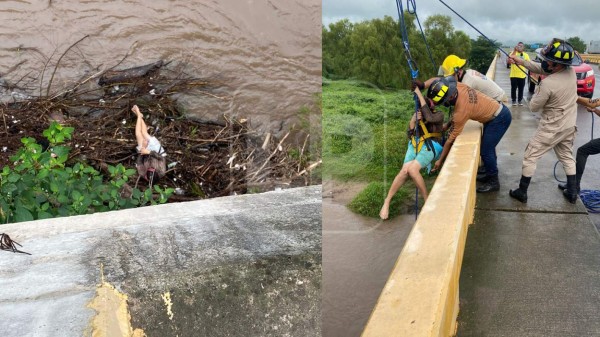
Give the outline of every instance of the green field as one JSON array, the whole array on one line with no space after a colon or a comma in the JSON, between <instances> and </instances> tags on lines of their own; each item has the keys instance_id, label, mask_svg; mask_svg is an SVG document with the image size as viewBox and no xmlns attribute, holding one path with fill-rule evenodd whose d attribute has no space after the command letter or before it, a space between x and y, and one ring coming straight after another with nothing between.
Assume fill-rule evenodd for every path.
<instances>
[{"instance_id":1,"label":"green field","mask_svg":"<svg viewBox=\"0 0 600 337\"><path fill-rule=\"evenodd\" d=\"M367 83L358 81L332 81L323 79L323 179L328 180L369 182L368 186L354 198L348 207L358 213L377 218L388 188L402 165L408 141L406 134L408 122L414 112L413 94L407 90L388 91L379 89ZM414 201L415 188L410 179L396 195L390 208L390 217L400 213L409 212ZM434 179L425 175L426 182L430 186Z\"/></svg>"}]
</instances>

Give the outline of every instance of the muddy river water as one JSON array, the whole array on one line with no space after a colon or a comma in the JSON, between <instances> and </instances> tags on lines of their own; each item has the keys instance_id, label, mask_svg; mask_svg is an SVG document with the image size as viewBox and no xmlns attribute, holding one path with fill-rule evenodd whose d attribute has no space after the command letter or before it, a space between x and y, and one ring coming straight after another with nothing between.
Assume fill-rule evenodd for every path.
<instances>
[{"instance_id":1,"label":"muddy river water","mask_svg":"<svg viewBox=\"0 0 600 337\"><path fill-rule=\"evenodd\" d=\"M359 337L362 332L410 232L415 221L414 215L403 215L384 221L359 215L352 212L346 206L357 193L364 188L366 184L346 183L327 181L323 183L323 236L322 240L323 254L322 323L323 337Z\"/></svg>"},{"instance_id":2,"label":"muddy river water","mask_svg":"<svg viewBox=\"0 0 600 337\"><path fill-rule=\"evenodd\" d=\"M187 112L200 118L211 119L223 114L251 119L253 126L264 131L280 132L298 121L298 112L304 107L316 107L315 95L321 91L321 0L260 0L152 1L130 0L123 1L7 0L0 7L0 75L6 82L21 86L25 94L38 95L41 87L45 89L58 60L67 48L85 36L89 35L61 58L51 89L55 92L81 78L111 67L123 60L117 70L151 63L161 59L178 65L185 64L184 70L192 76L220 79L225 85L214 93L228 98L222 99L201 95L182 99ZM339 200L325 199L323 214L323 289L322 310L323 336L359 336L414 221L412 217L400 218L383 223L353 215ZM11 90L0 95L11 95Z\"/></svg>"},{"instance_id":3,"label":"muddy river water","mask_svg":"<svg viewBox=\"0 0 600 337\"><path fill-rule=\"evenodd\" d=\"M178 64L186 63L185 71L193 76L219 78L225 85L218 94L228 98L218 99L204 95L186 98L184 104L187 112L208 119L224 114L251 119L253 126L259 129L280 132L295 122L299 111L304 107L312 107L315 103L315 94L321 90L321 0L292 0L280 1L268 0L154 1L130 0L123 1L93 0L74 1L60 0L7 0L0 7L0 74L9 82L26 88L27 94L38 95L40 85L45 88L57 60L69 46L89 34L62 58L52 86L57 89L88 74L112 67L129 54L117 69L142 65L161 59ZM43 79L40 75L47 63Z\"/></svg>"}]
</instances>

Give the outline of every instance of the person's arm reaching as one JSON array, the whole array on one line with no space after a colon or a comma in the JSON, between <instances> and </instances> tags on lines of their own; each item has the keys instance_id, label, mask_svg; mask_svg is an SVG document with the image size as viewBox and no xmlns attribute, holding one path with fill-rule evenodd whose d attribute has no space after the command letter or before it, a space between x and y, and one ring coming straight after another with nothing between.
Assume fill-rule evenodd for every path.
<instances>
[{"instance_id":1,"label":"person's arm reaching","mask_svg":"<svg viewBox=\"0 0 600 337\"><path fill-rule=\"evenodd\" d=\"M577 99L577 103L584 106L589 108L593 108L600 107L600 99L596 98L594 99L582 97L578 97Z\"/></svg>"},{"instance_id":2,"label":"person's arm reaching","mask_svg":"<svg viewBox=\"0 0 600 337\"><path fill-rule=\"evenodd\" d=\"M445 143L441 154L439 159L435 162L434 166L431 171L438 171L441 167L451 148L453 144L453 140L448 139Z\"/></svg>"}]
</instances>

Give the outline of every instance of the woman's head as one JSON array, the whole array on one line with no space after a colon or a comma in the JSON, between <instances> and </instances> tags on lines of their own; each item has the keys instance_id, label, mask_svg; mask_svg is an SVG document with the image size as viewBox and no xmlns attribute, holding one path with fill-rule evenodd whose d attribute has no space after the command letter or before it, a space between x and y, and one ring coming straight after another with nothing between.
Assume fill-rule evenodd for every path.
<instances>
[{"instance_id":1,"label":"woman's head","mask_svg":"<svg viewBox=\"0 0 600 337\"><path fill-rule=\"evenodd\" d=\"M152 184L154 184L161 178L166 174L166 159L154 151L152 151L148 154L139 155L136 163L136 167L139 175L148 181Z\"/></svg>"}]
</instances>

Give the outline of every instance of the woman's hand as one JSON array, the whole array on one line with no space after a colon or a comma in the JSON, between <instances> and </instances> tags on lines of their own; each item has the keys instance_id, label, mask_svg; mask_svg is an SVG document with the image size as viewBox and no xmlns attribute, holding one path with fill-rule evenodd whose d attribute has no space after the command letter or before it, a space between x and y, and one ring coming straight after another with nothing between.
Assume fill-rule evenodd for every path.
<instances>
[{"instance_id":1,"label":"woman's hand","mask_svg":"<svg viewBox=\"0 0 600 337\"><path fill-rule=\"evenodd\" d=\"M441 159L440 159L436 161L433 168L432 169L433 173L434 172L438 171L441 167L442 165L442 163Z\"/></svg>"}]
</instances>

